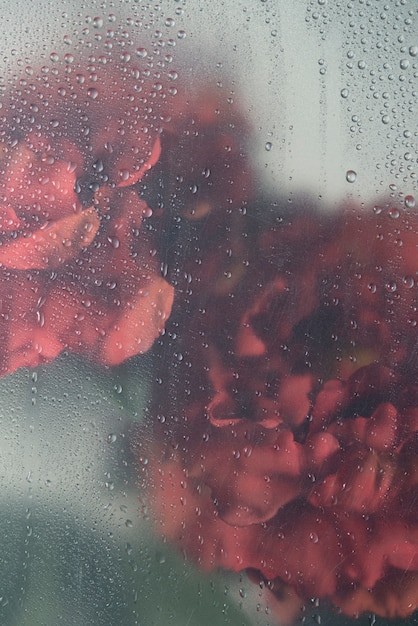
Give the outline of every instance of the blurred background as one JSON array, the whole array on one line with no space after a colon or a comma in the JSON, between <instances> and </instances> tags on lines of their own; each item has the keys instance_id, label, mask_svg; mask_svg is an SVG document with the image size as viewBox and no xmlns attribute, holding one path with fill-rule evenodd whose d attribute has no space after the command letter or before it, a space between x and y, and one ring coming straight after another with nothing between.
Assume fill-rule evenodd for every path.
<instances>
[{"instance_id":1,"label":"blurred background","mask_svg":"<svg viewBox=\"0 0 418 626\"><path fill-rule=\"evenodd\" d=\"M31 2L2 0L0 22L2 37L2 89L19 74L25 76L32 66L53 66L54 54L100 54L111 36L115 56L126 49L134 56L139 47L155 55L157 48L173 54L179 80L194 81L200 79L224 82L234 98L243 103L253 125L251 138L252 154L263 185L274 194L283 194L291 198L306 193L331 208L346 197L361 202L374 202L376 197L413 195L417 175L416 90L418 66L417 9L415 0L357 1L306 0L296 3L268 0L205 3L188 0L163 0L156 2L125 0L120 2L68 0L57 3L40 0Z\"/></svg>"}]
</instances>

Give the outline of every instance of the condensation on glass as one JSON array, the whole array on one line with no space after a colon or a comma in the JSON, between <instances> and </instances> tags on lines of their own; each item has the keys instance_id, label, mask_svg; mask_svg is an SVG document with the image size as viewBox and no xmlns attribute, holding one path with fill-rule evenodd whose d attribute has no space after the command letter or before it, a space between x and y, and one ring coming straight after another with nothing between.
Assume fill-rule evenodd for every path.
<instances>
[{"instance_id":1,"label":"condensation on glass","mask_svg":"<svg viewBox=\"0 0 418 626\"><path fill-rule=\"evenodd\" d=\"M3 1L1 9L0 124L0 424L0 527L3 540L0 561L0 622L6 626L67 625L170 625L291 626L295 624L385 625L414 623L418 599L417 455L418 451L417 331L418 219L416 212L418 43L418 9L414 0L306 0L294 4L281 0L194 2L190 0L95 2Z\"/></svg>"}]
</instances>

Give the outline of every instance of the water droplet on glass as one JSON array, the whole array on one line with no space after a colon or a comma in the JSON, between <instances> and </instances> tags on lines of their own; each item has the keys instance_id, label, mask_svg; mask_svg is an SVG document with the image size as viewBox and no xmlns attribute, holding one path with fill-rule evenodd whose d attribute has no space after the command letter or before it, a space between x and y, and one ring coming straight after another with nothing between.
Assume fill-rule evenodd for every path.
<instances>
[{"instance_id":1,"label":"water droplet on glass","mask_svg":"<svg viewBox=\"0 0 418 626\"><path fill-rule=\"evenodd\" d=\"M406 208L414 208L416 204L416 202L414 196L410 195L407 195L405 198L404 203Z\"/></svg>"},{"instance_id":2,"label":"water droplet on glass","mask_svg":"<svg viewBox=\"0 0 418 626\"><path fill-rule=\"evenodd\" d=\"M97 98L99 94L98 90L95 88L89 88L87 91L87 96L93 100L97 99Z\"/></svg>"},{"instance_id":3,"label":"water droplet on glass","mask_svg":"<svg viewBox=\"0 0 418 626\"><path fill-rule=\"evenodd\" d=\"M385 284L385 288L388 293L392 293L396 292L397 288L397 286L395 282L389 282Z\"/></svg>"},{"instance_id":4,"label":"water droplet on glass","mask_svg":"<svg viewBox=\"0 0 418 626\"><path fill-rule=\"evenodd\" d=\"M368 619L369 623L369 626L375 626L376 622L376 616L375 614L371 614Z\"/></svg>"},{"instance_id":5,"label":"water droplet on glass","mask_svg":"<svg viewBox=\"0 0 418 626\"><path fill-rule=\"evenodd\" d=\"M265 150L267 151L271 151L272 147L272 142L266 142L265 145Z\"/></svg>"},{"instance_id":6,"label":"water droplet on glass","mask_svg":"<svg viewBox=\"0 0 418 626\"><path fill-rule=\"evenodd\" d=\"M146 49L142 47L136 49L136 55L141 58L146 58L148 53Z\"/></svg>"},{"instance_id":7,"label":"water droplet on glass","mask_svg":"<svg viewBox=\"0 0 418 626\"><path fill-rule=\"evenodd\" d=\"M413 277L408 275L406 276L404 276L402 280L402 284L408 289L410 289L414 287L415 282Z\"/></svg>"},{"instance_id":8,"label":"water droplet on glass","mask_svg":"<svg viewBox=\"0 0 418 626\"><path fill-rule=\"evenodd\" d=\"M52 62L57 62L59 60L59 56L56 52L52 52L49 57Z\"/></svg>"},{"instance_id":9,"label":"water droplet on glass","mask_svg":"<svg viewBox=\"0 0 418 626\"><path fill-rule=\"evenodd\" d=\"M93 27L97 29L102 27L103 25L103 19L100 17L95 17L93 20Z\"/></svg>"},{"instance_id":10,"label":"water droplet on glass","mask_svg":"<svg viewBox=\"0 0 418 626\"><path fill-rule=\"evenodd\" d=\"M409 67L410 63L408 59L402 59L400 62L400 68L403 69L407 69Z\"/></svg>"},{"instance_id":11,"label":"water droplet on glass","mask_svg":"<svg viewBox=\"0 0 418 626\"><path fill-rule=\"evenodd\" d=\"M414 45L409 47L409 52L410 56L414 57L418 55L418 46Z\"/></svg>"},{"instance_id":12,"label":"water droplet on glass","mask_svg":"<svg viewBox=\"0 0 418 626\"><path fill-rule=\"evenodd\" d=\"M356 181L357 177L357 172L353 170L348 170L346 173L346 178L347 182L352 183L353 183Z\"/></svg>"},{"instance_id":13,"label":"water droplet on glass","mask_svg":"<svg viewBox=\"0 0 418 626\"><path fill-rule=\"evenodd\" d=\"M340 93L341 97L345 99L349 96L349 90L347 88L343 88Z\"/></svg>"},{"instance_id":14,"label":"water droplet on glass","mask_svg":"<svg viewBox=\"0 0 418 626\"><path fill-rule=\"evenodd\" d=\"M153 213L152 209L147 206L143 211L142 213L143 217L148 218L152 216L153 214Z\"/></svg>"}]
</instances>

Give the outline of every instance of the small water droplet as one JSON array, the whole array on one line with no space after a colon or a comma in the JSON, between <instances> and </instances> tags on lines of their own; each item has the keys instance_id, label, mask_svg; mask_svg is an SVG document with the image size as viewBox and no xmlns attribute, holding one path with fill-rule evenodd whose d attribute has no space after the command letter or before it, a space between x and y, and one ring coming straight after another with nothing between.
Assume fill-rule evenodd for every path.
<instances>
[{"instance_id":1,"label":"small water droplet","mask_svg":"<svg viewBox=\"0 0 418 626\"><path fill-rule=\"evenodd\" d=\"M354 170L347 170L346 174L346 178L347 182L352 183L354 183L357 179L357 172Z\"/></svg>"},{"instance_id":2,"label":"small water droplet","mask_svg":"<svg viewBox=\"0 0 418 626\"><path fill-rule=\"evenodd\" d=\"M415 207L416 203L414 196L410 195L407 195L404 200L405 207L410 209Z\"/></svg>"},{"instance_id":3,"label":"small water droplet","mask_svg":"<svg viewBox=\"0 0 418 626\"><path fill-rule=\"evenodd\" d=\"M102 27L104 22L103 23L103 19L100 17L95 17L93 20L93 27L97 29Z\"/></svg>"},{"instance_id":4,"label":"small water droplet","mask_svg":"<svg viewBox=\"0 0 418 626\"><path fill-rule=\"evenodd\" d=\"M341 97L345 99L349 96L349 90L347 88L343 88L340 93Z\"/></svg>"},{"instance_id":5,"label":"small water droplet","mask_svg":"<svg viewBox=\"0 0 418 626\"><path fill-rule=\"evenodd\" d=\"M418 46L414 45L409 47L409 52L410 56L414 57L418 56Z\"/></svg>"},{"instance_id":6,"label":"small water droplet","mask_svg":"<svg viewBox=\"0 0 418 626\"><path fill-rule=\"evenodd\" d=\"M87 91L87 96L93 100L97 99L97 98L99 94L98 90L95 88L89 88Z\"/></svg>"},{"instance_id":7,"label":"small water droplet","mask_svg":"<svg viewBox=\"0 0 418 626\"><path fill-rule=\"evenodd\" d=\"M397 288L397 286L395 282L388 282L387 284L386 282L385 288L388 293L392 293L396 292Z\"/></svg>"},{"instance_id":8,"label":"small water droplet","mask_svg":"<svg viewBox=\"0 0 418 626\"><path fill-rule=\"evenodd\" d=\"M141 58L146 58L148 53L146 49L142 47L136 49L136 55Z\"/></svg>"},{"instance_id":9,"label":"small water droplet","mask_svg":"<svg viewBox=\"0 0 418 626\"><path fill-rule=\"evenodd\" d=\"M265 150L269 152L270 151L272 150L272 142L266 142L265 145Z\"/></svg>"},{"instance_id":10,"label":"small water droplet","mask_svg":"<svg viewBox=\"0 0 418 626\"><path fill-rule=\"evenodd\" d=\"M388 213L390 218L393 219L398 219L400 215L400 211L396 208L391 208Z\"/></svg>"},{"instance_id":11,"label":"small water droplet","mask_svg":"<svg viewBox=\"0 0 418 626\"><path fill-rule=\"evenodd\" d=\"M143 211L142 213L143 217L148 218L152 216L153 214L153 213L152 209L147 206L146 206Z\"/></svg>"},{"instance_id":12,"label":"small water droplet","mask_svg":"<svg viewBox=\"0 0 418 626\"><path fill-rule=\"evenodd\" d=\"M125 526L128 528L133 528L133 524L132 520L128 519L125 522Z\"/></svg>"},{"instance_id":13,"label":"small water droplet","mask_svg":"<svg viewBox=\"0 0 418 626\"><path fill-rule=\"evenodd\" d=\"M413 277L406 275L408 276L404 276L402 280L402 284L408 289L410 289L413 287L414 287L415 282Z\"/></svg>"},{"instance_id":14,"label":"small water droplet","mask_svg":"<svg viewBox=\"0 0 418 626\"><path fill-rule=\"evenodd\" d=\"M112 433L107 436L107 441L108 443L112 443L116 442L117 438L117 435Z\"/></svg>"},{"instance_id":15,"label":"small water droplet","mask_svg":"<svg viewBox=\"0 0 418 626\"><path fill-rule=\"evenodd\" d=\"M120 244L120 242L118 238L114 235L109 235L109 236L107 239L111 246L116 250L119 248Z\"/></svg>"}]
</instances>

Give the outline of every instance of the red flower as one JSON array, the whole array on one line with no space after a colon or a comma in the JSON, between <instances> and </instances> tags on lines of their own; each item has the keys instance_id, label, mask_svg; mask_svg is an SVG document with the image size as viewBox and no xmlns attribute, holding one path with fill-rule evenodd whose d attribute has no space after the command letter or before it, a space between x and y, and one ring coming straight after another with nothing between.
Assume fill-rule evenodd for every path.
<instances>
[{"instance_id":1,"label":"red flower","mask_svg":"<svg viewBox=\"0 0 418 626\"><path fill-rule=\"evenodd\" d=\"M257 580L266 580L279 597L288 588L302 598L323 597L352 616L368 611L391 617L410 615L418 606L418 516L415 508L418 495L418 406L415 315L418 302L415 283L417 217L402 213L394 229L392 211L369 215L347 210L332 218L314 214L290 219L268 229L258 227L256 240L237 257L246 259L245 267L225 292L213 279L225 266L222 257L208 259L217 268L201 289L195 302L190 295L191 317L183 334L176 318L175 354L182 353L181 365L164 357L174 371L178 399L159 399L155 407L161 417L152 446L148 451L147 479L152 512L161 533L205 569L222 567L238 571L248 569ZM211 241L198 243L203 265L213 251Z\"/></svg>"},{"instance_id":2,"label":"red flower","mask_svg":"<svg viewBox=\"0 0 418 626\"><path fill-rule=\"evenodd\" d=\"M154 123L150 120L150 108L136 92L137 84L134 74L128 73L121 78L108 71L102 77L94 75L94 83L69 74L45 85L43 89L14 94L7 116L2 119L0 195L0 276L2 283L0 330L2 344L0 372L6 374L22 366L32 367L54 358L64 349L83 354L107 365L115 365L134 355L148 350L163 328L172 306L173 288L161 277L152 239L143 227L142 220L152 212L138 194L138 185L146 172L158 161L160 150L158 115Z\"/></svg>"}]
</instances>

